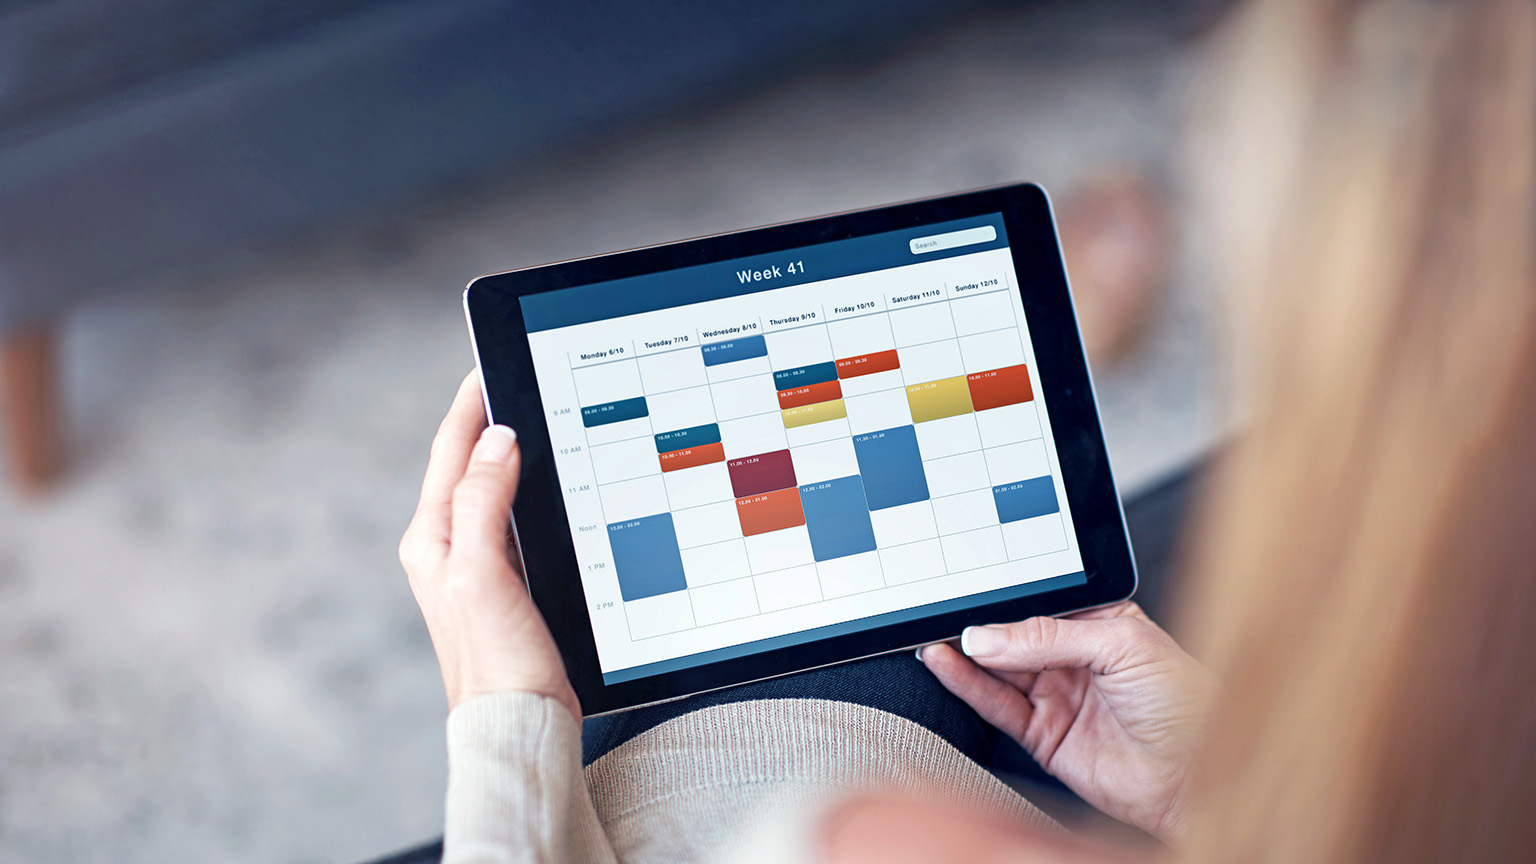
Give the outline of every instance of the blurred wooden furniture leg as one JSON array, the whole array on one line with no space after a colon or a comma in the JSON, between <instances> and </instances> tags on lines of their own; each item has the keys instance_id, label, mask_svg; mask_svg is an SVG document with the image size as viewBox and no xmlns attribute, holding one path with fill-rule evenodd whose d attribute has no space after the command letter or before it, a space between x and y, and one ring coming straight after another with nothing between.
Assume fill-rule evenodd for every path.
<instances>
[{"instance_id":1,"label":"blurred wooden furniture leg","mask_svg":"<svg viewBox=\"0 0 1536 864\"><path fill-rule=\"evenodd\" d=\"M19 488L26 493L41 493L56 477L61 466L61 431L56 348L56 330L51 323L20 328L0 335L0 419L5 424L0 433L10 474Z\"/></svg>"}]
</instances>

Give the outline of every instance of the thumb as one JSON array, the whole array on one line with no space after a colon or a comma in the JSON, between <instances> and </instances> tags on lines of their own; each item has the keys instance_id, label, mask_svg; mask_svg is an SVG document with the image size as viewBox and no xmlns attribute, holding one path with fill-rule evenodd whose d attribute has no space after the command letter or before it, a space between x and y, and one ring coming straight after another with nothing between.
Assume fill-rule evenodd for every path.
<instances>
[{"instance_id":1,"label":"thumb","mask_svg":"<svg viewBox=\"0 0 1536 864\"><path fill-rule=\"evenodd\" d=\"M1036 617L1018 623L967 627L961 636L961 650L981 666L1000 671L1037 672L1058 669L1086 668L1097 674L1110 674L1126 667L1147 647L1156 629L1149 621L1130 617L1102 619L1063 619Z\"/></svg>"},{"instance_id":2,"label":"thumb","mask_svg":"<svg viewBox=\"0 0 1536 864\"><path fill-rule=\"evenodd\" d=\"M520 455L515 432L508 426L493 425L486 428L473 448L464 474L452 492L451 553L475 555L489 553L504 556L510 524L510 512L520 473Z\"/></svg>"}]
</instances>

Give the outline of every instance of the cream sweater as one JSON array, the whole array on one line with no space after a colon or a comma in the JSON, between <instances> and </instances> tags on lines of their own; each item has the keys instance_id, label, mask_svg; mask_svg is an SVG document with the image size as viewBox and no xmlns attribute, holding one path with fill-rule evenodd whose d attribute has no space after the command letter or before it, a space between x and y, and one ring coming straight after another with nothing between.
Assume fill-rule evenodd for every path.
<instances>
[{"instance_id":1,"label":"cream sweater","mask_svg":"<svg viewBox=\"0 0 1536 864\"><path fill-rule=\"evenodd\" d=\"M578 862L779 861L808 860L816 813L840 795L869 789L961 799L1039 826L1054 824L1045 815L937 735L905 718L869 707L825 700L799 699L749 701L700 709L643 732L582 770L579 725L561 705L534 694L512 693L472 698L450 713L447 729L449 766L444 861L450 864L521 862Z\"/></svg>"}]
</instances>

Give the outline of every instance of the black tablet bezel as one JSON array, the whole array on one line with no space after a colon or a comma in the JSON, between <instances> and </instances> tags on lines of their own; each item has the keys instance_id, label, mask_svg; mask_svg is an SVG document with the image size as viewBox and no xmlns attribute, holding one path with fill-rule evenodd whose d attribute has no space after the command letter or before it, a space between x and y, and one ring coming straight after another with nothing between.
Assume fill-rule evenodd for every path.
<instances>
[{"instance_id":1,"label":"black tablet bezel","mask_svg":"<svg viewBox=\"0 0 1536 864\"><path fill-rule=\"evenodd\" d=\"M1020 184L742 231L480 277L467 286L464 300L491 419L517 429L523 450L523 477L513 516L531 593L548 621L585 714L589 716L956 637L965 626L1064 613L1123 600L1135 591L1136 573L1047 196L1035 184ZM1087 578L1083 584L612 684L603 681L558 477L519 298L526 295L996 213L1003 217L1049 416Z\"/></svg>"}]
</instances>

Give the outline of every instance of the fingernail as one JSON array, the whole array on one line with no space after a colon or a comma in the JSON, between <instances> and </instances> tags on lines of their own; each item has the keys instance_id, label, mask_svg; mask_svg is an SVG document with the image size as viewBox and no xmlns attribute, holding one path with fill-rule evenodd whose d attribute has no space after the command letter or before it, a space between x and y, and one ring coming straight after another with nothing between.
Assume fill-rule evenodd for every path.
<instances>
[{"instance_id":1,"label":"fingernail","mask_svg":"<svg viewBox=\"0 0 1536 864\"><path fill-rule=\"evenodd\" d=\"M475 455L476 461L502 463L509 458L516 440L516 432L509 427L501 425L491 425L483 432L477 445Z\"/></svg>"},{"instance_id":2,"label":"fingernail","mask_svg":"<svg viewBox=\"0 0 1536 864\"><path fill-rule=\"evenodd\" d=\"M923 653L925 646L918 646L915 650L914 655L919 662L923 662Z\"/></svg>"},{"instance_id":3,"label":"fingernail","mask_svg":"<svg viewBox=\"0 0 1536 864\"><path fill-rule=\"evenodd\" d=\"M974 626L965 628L961 635L961 651L969 657L986 657L1001 653L1004 649L1007 638L1000 628L989 626Z\"/></svg>"}]
</instances>

